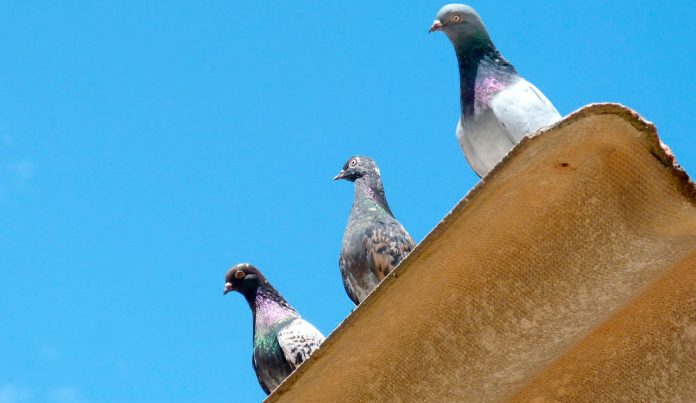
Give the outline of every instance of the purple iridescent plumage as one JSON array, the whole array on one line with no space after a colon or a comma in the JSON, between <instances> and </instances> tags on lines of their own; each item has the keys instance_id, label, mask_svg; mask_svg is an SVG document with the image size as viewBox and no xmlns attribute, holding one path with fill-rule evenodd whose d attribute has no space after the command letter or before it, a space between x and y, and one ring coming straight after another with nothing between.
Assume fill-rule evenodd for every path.
<instances>
[{"instance_id":1,"label":"purple iridescent plumage","mask_svg":"<svg viewBox=\"0 0 696 403\"><path fill-rule=\"evenodd\" d=\"M477 80L475 87L475 113L479 113L485 109L486 109L493 95L504 89L510 84L509 80L504 80L495 76L487 76L482 79Z\"/></svg>"},{"instance_id":2,"label":"purple iridescent plumage","mask_svg":"<svg viewBox=\"0 0 696 403\"><path fill-rule=\"evenodd\" d=\"M230 269L226 276L225 293L236 291L243 295L252 311L253 321L253 366L262 389L268 394L274 389L322 344L324 337L316 328L301 318L297 312L264 277L259 270L248 264L240 264Z\"/></svg>"},{"instance_id":3,"label":"purple iridescent plumage","mask_svg":"<svg viewBox=\"0 0 696 403\"><path fill-rule=\"evenodd\" d=\"M560 115L546 97L534 86L519 75L513 65L504 59L493 43L480 17L471 7L460 4L450 4L440 9L430 31L438 30L444 32L453 44L458 62L460 78L460 95L461 115L457 127L457 138L468 162L479 176L484 177L525 136L560 119Z\"/></svg>"},{"instance_id":4,"label":"purple iridescent plumage","mask_svg":"<svg viewBox=\"0 0 696 403\"><path fill-rule=\"evenodd\" d=\"M343 283L348 295L356 305L363 301L373 290L408 254L415 246L415 242L401 224L395 219L387 202L379 168L372 158L364 156L352 156L344 165L342 171L334 179L346 179L354 182L354 199L347 226L343 238L339 266Z\"/></svg>"}]
</instances>

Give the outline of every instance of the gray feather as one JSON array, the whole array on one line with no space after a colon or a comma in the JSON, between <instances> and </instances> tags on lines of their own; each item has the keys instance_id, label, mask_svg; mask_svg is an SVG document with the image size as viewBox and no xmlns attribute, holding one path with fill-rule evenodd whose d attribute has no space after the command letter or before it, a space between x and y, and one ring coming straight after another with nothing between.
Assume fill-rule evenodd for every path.
<instances>
[{"instance_id":1,"label":"gray feather","mask_svg":"<svg viewBox=\"0 0 696 403\"><path fill-rule=\"evenodd\" d=\"M347 226L344 233L339 263L342 278L347 294L356 305L363 301L372 291L404 258L415 246L415 242L404 228L394 217L386 200L379 170L373 160L368 157L356 156L347 162L342 172L349 172L355 184L355 192L354 201ZM350 161L357 161L352 168L348 166Z\"/></svg>"}]
</instances>

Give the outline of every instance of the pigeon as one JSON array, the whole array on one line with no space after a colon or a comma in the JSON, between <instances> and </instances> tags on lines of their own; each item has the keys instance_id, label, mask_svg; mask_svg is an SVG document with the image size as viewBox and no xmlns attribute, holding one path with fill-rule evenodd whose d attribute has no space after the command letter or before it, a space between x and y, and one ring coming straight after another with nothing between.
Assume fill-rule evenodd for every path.
<instances>
[{"instance_id":1,"label":"pigeon","mask_svg":"<svg viewBox=\"0 0 696 403\"><path fill-rule=\"evenodd\" d=\"M295 309L284 299L257 268L244 262L233 267L226 273L224 295L234 290L243 295L248 303L253 315L253 350L252 363L261 387L267 395L272 391L320 346L326 338L313 325L302 319Z\"/></svg>"},{"instance_id":2,"label":"pigeon","mask_svg":"<svg viewBox=\"0 0 696 403\"><path fill-rule=\"evenodd\" d=\"M350 299L357 305L365 299L371 292L409 253L415 246L415 242L401 224L395 219L386 199L379 169L373 159L363 156L354 156L348 160L334 180L344 179L354 182L355 186L354 200L347 226L344 233L339 263L343 284Z\"/></svg>"},{"instance_id":3,"label":"pigeon","mask_svg":"<svg viewBox=\"0 0 696 403\"><path fill-rule=\"evenodd\" d=\"M467 161L479 176L484 177L519 142L528 134L534 132L559 120L561 116L548 99L533 85L520 76L513 65L502 56L493 43L480 17L474 9L462 4L450 4L441 8L428 32L441 31L446 34L452 43L458 60L460 79L461 116L457 125L456 134Z\"/></svg>"}]
</instances>

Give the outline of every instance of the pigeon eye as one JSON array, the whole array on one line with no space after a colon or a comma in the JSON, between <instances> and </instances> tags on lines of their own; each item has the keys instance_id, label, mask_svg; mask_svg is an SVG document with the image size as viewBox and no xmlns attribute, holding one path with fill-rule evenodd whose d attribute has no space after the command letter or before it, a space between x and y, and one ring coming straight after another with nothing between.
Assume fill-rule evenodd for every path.
<instances>
[{"instance_id":1,"label":"pigeon eye","mask_svg":"<svg viewBox=\"0 0 696 403\"><path fill-rule=\"evenodd\" d=\"M241 279L244 278L245 274L243 271L237 271L235 274L235 278L237 279Z\"/></svg>"},{"instance_id":2,"label":"pigeon eye","mask_svg":"<svg viewBox=\"0 0 696 403\"><path fill-rule=\"evenodd\" d=\"M350 161L349 166L352 167L356 166L357 165L357 161L358 160L354 159Z\"/></svg>"},{"instance_id":3,"label":"pigeon eye","mask_svg":"<svg viewBox=\"0 0 696 403\"><path fill-rule=\"evenodd\" d=\"M462 21L462 17L459 15L454 15L451 17L451 21L454 23L458 23Z\"/></svg>"}]
</instances>

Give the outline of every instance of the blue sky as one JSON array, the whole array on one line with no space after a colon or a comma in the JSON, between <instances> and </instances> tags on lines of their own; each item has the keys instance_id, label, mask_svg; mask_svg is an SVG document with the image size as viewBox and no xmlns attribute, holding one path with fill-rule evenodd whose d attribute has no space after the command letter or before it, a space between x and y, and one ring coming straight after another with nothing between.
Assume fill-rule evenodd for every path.
<instances>
[{"instance_id":1,"label":"blue sky","mask_svg":"<svg viewBox=\"0 0 696 403\"><path fill-rule=\"evenodd\" d=\"M246 2L143 2L11 1L0 11L0 90L0 251L3 280L0 284L0 403L51 402L254 402L264 397L251 367L251 314L240 295L222 296L226 268L243 260L256 264L303 316L328 335L353 308L341 285L337 264L340 242L352 200L352 185L330 181L351 154L371 155L379 162L392 210L418 242L478 180L465 161L453 133L458 116L458 79L454 54L445 36L426 32L442 2ZM694 2L585 1L574 4L558 2L480 1L471 3L480 12L498 48L526 78L537 85L564 115L590 102L617 101L631 107L654 123L687 172L696 173L696 147L689 122L696 107Z\"/></svg>"}]
</instances>

